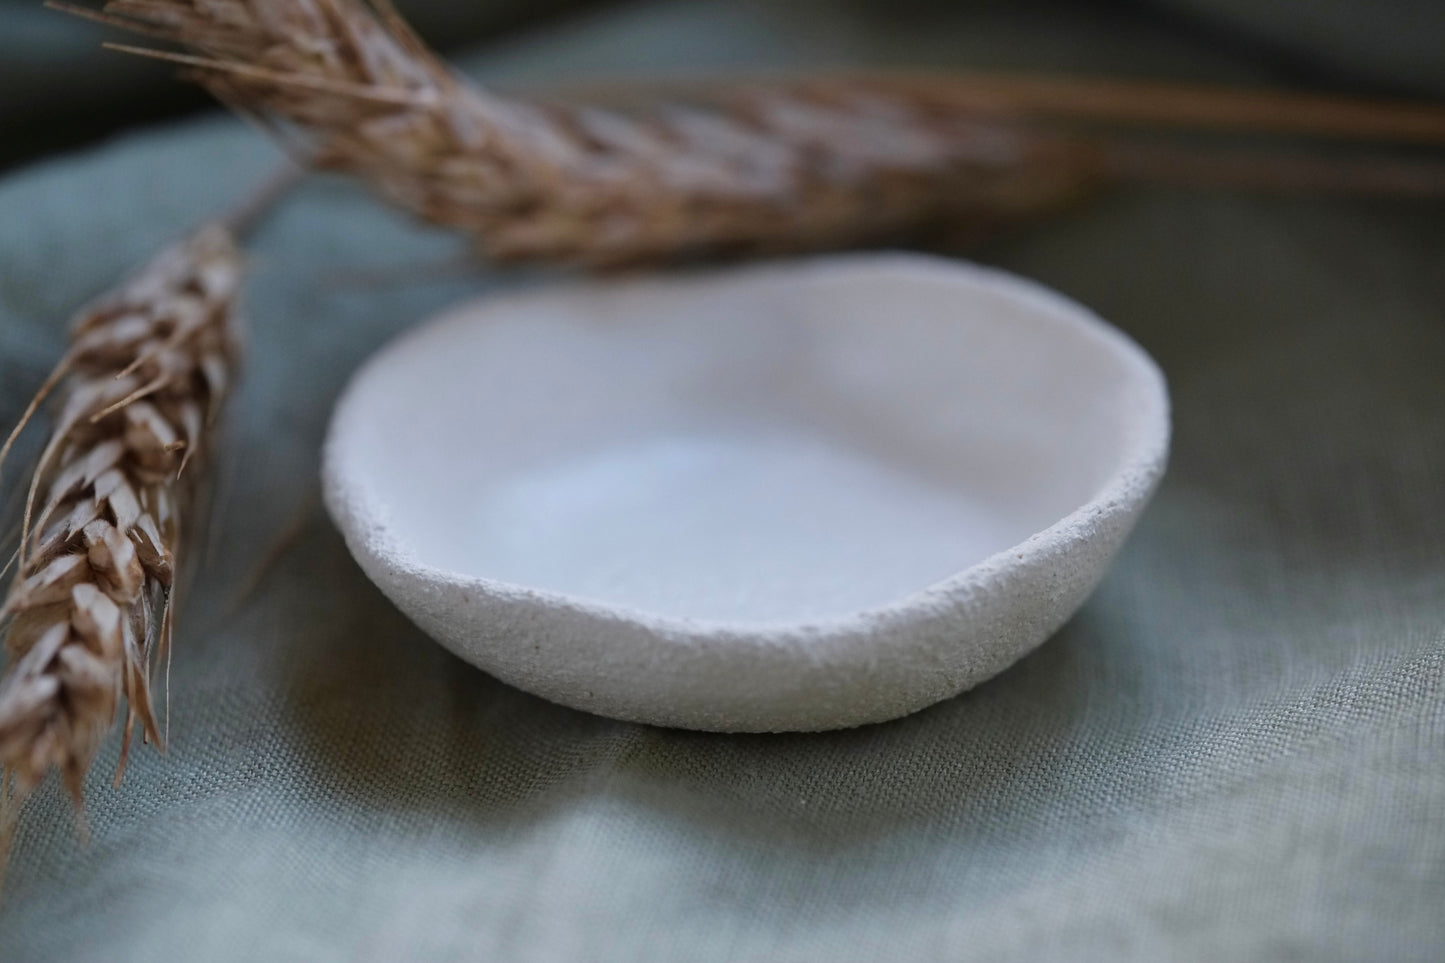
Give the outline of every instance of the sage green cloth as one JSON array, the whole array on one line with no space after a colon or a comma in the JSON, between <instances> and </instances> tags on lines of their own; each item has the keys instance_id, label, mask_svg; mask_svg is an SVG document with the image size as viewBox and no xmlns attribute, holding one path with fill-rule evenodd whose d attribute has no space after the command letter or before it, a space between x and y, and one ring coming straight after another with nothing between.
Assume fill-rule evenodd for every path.
<instances>
[{"instance_id":1,"label":"sage green cloth","mask_svg":"<svg viewBox=\"0 0 1445 963\"><path fill-rule=\"evenodd\" d=\"M719 736L615 724L514 691L451 657L406 622L364 579L315 501L318 449L332 401L355 365L406 325L466 295L548 279L533 272L446 275L458 242L388 215L341 182L307 186L255 239L247 380L234 401L218 467L211 549L186 598L172 672L169 752L135 751L120 791L108 785L118 746L109 742L88 785L89 845L79 845L69 805L54 785L36 796L19 830L0 911L0 959L17 961L288 960L731 961L1021 960L1440 960L1445 954L1445 228L1440 206L1131 189L984 251L985 256L1085 301L1134 336L1161 362L1174 391L1176 438L1171 475L1109 576L1082 614L1032 656L980 688L898 722L817 736ZM515 78L656 64L898 61L1060 66L1183 77L1255 78L1257 71L1165 34L1081 15L970 7L939 21L870 19L850 4L711 3L633 8L484 56L479 73ZM66 316L167 239L264 178L275 154L244 125L217 116L18 173L0 184L0 421L11 422L60 351ZM244 588L293 517L303 528L254 592Z\"/></svg>"}]
</instances>

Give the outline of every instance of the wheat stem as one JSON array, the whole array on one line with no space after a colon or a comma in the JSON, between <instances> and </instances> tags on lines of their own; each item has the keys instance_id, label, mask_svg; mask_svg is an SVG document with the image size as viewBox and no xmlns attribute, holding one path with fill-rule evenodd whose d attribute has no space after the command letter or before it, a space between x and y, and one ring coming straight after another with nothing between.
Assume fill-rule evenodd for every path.
<instances>
[{"instance_id":1,"label":"wheat stem","mask_svg":"<svg viewBox=\"0 0 1445 963\"><path fill-rule=\"evenodd\" d=\"M139 720L144 733L159 741L148 692L150 659L167 610L190 484L177 475L185 457L206 447L205 426L226 391L236 355L233 311L240 274L240 255L226 229L212 224L157 257L120 289L83 313L75 326L71 349L56 372L63 375L59 421L30 483L15 580L3 610L12 617L5 641L10 661L0 687L0 759L22 796L55 767L78 802L84 774L124 695L127 729Z\"/></svg>"},{"instance_id":2,"label":"wheat stem","mask_svg":"<svg viewBox=\"0 0 1445 963\"><path fill-rule=\"evenodd\" d=\"M205 457L214 420L234 377L238 356L236 303L243 260L235 239L295 181L295 171L281 174L228 216L209 223L152 259L124 283L78 314L69 349L28 406L0 453L3 457L48 393L58 397L56 422L28 486L14 580L0 612L8 661L0 686L0 802L8 813L0 819L0 852L6 847L14 813L10 796L25 797L54 768L73 797L79 804L83 778L123 703L125 738L115 779L120 779L137 722L144 741L165 746L150 697L151 668L157 658L169 662L178 562L200 472L183 470Z\"/></svg>"},{"instance_id":3,"label":"wheat stem","mask_svg":"<svg viewBox=\"0 0 1445 963\"><path fill-rule=\"evenodd\" d=\"M699 253L762 251L848 244L959 217L1013 219L1069 202L1097 181L1093 155L1060 136L959 115L940 117L870 88L739 90L720 108L703 111L670 104L642 116L594 109L550 107L503 98L465 83L419 42L392 8L347 0L115 0L104 16L180 44L181 52L145 52L178 63L225 103L310 138L316 164L358 175L388 198L428 220L469 232L485 254L502 260L541 259L612 264Z\"/></svg>"}]
</instances>

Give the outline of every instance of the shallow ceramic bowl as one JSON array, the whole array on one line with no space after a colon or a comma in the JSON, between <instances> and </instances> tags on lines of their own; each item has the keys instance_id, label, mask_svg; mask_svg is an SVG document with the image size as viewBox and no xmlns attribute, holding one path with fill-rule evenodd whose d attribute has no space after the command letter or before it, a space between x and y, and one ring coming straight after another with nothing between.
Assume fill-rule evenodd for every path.
<instances>
[{"instance_id":1,"label":"shallow ceramic bowl","mask_svg":"<svg viewBox=\"0 0 1445 963\"><path fill-rule=\"evenodd\" d=\"M357 373L333 417L325 460L326 503L362 568L408 616L456 654L508 682L557 702L616 718L723 731L815 730L888 720L956 694L997 673L1055 632L1093 590L1152 493L1165 465L1169 428L1164 379L1140 348L1082 308L1034 284L996 271L915 255L838 257L675 278L602 282L468 304L399 338Z\"/></svg>"}]
</instances>

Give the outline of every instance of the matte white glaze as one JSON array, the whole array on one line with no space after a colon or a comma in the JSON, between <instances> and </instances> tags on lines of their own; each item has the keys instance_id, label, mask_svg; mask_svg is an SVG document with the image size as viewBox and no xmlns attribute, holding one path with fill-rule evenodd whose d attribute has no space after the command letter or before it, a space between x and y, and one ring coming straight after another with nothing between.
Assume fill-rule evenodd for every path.
<instances>
[{"instance_id":1,"label":"matte white glaze","mask_svg":"<svg viewBox=\"0 0 1445 963\"><path fill-rule=\"evenodd\" d=\"M658 279L593 282L468 304L412 331L378 354L356 375L333 416L324 469L327 505L362 568L405 613L455 653L519 687L568 705L615 717L690 728L737 731L826 729L894 718L960 692L998 672L1056 631L1092 591L1152 493L1165 465L1169 433L1167 392L1158 369L1135 344L1075 304L1020 278L945 259L892 254L841 256Z\"/></svg>"}]
</instances>

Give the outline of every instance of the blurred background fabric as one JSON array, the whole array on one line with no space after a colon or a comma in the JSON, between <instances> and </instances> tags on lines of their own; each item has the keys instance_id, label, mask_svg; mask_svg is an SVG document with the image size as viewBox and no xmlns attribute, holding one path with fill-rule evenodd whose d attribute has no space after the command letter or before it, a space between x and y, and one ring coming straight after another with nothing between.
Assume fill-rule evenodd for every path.
<instances>
[{"instance_id":1,"label":"blurred background fabric","mask_svg":"<svg viewBox=\"0 0 1445 963\"><path fill-rule=\"evenodd\" d=\"M207 559L184 606L171 675L170 751L135 751L121 790L109 788L119 740L109 740L88 783L87 845L58 786L40 792L20 826L0 908L0 960L489 960L546 961L1197 960L1424 961L1445 959L1445 213L1434 203L1136 188L1123 190L978 251L979 258L1054 285L1121 327L1160 360L1174 395L1175 440L1170 475L1109 577L1077 618L1033 655L980 688L897 722L820 735L724 736L620 724L556 706L504 686L447 654L403 619L359 572L316 500L319 448L333 400L356 365L406 326L461 298L547 280L545 272L438 272L463 245L379 208L349 184L318 177L277 213L253 243L247 376L229 410ZM1160 0L1155 4L676 0L625 5L404 3L402 6L474 76L506 86L648 72L865 64L999 68L1422 94L1445 90L1438 39L1445 8L1427 2ZM0 103L12 172L0 182L0 423L12 423L61 350L68 316L169 239L263 180L278 156L253 130L216 110L132 131L130 125L202 106L161 68L94 50L103 32L14 0L0 0ZM302 532L252 594L236 596L296 517Z\"/></svg>"},{"instance_id":2,"label":"blurred background fabric","mask_svg":"<svg viewBox=\"0 0 1445 963\"><path fill-rule=\"evenodd\" d=\"M1445 5L1434 0L1063 0L1053 5L1075 19L1145 22L1172 32L1191 33L1235 54L1269 62L1278 80L1307 81L1311 86L1390 94L1445 94L1445 57L1440 54L1440 38L1445 36ZM114 34L43 7L41 0L0 0L0 128L8 132L0 148L0 166L79 144L135 124L209 106L199 91L172 82L164 69L118 54L97 52L98 42ZM397 5L428 40L446 53L499 36L533 35L551 30L558 17L610 16L626 5L595 0L398 0ZM996 0L837 0L831 7L808 0L741 0L733 6L753 14L771 10L773 15L799 22L808 17L869 24L884 32L919 15L937 16L950 10L1007 17L1018 5Z\"/></svg>"},{"instance_id":3,"label":"blurred background fabric","mask_svg":"<svg viewBox=\"0 0 1445 963\"><path fill-rule=\"evenodd\" d=\"M1175 11L1202 23L1217 26L1223 33L1247 39L1322 76L1332 70L1353 80L1393 92L1445 92L1445 58L1441 54L1439 38L1445 35L1445 5L1431 0L1221 0L1144 0L1162 10Z\"/></svg>"}]
</instances>

